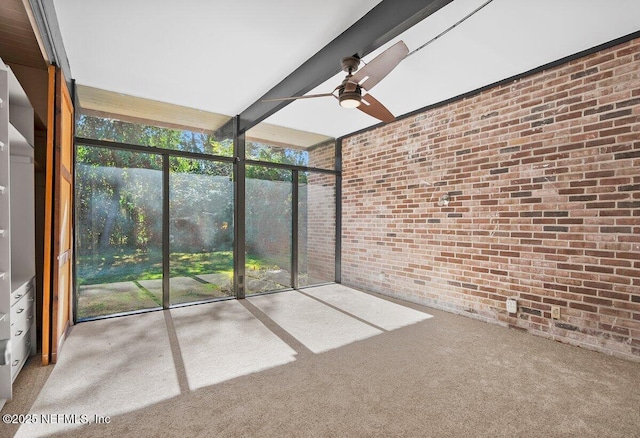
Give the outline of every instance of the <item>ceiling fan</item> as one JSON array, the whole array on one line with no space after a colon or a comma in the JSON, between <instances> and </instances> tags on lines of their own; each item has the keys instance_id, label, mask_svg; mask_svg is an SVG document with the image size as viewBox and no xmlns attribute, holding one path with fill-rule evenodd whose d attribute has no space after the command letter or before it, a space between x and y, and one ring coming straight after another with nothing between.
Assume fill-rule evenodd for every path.
<instances>
[{"instance_id":1,"label":"ceiling fan","mask_svg":"<svg viewBox=\"0 0 640 438\"><path fill-rule=\"evenodd\" d=\"M344 80L330 93L296 96L284 98L265 99L262 101L279 101L325 97L331 96L336 98L341 106L345 108L357 108L363 112L384 122L390 122L395 120L395 116L368 92L372 88L391 72L408 54L409 50L403 41L399 41L359 69L361 58L354 56L346 57L341 60L342 68L347 74Z\"/></svg>"}]
</instances>

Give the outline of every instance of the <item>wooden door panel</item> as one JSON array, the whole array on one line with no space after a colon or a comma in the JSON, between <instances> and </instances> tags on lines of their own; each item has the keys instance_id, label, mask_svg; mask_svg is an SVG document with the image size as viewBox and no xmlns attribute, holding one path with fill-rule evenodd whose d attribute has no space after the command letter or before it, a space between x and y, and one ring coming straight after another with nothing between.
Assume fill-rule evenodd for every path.
<instances>
[{"instance_id":1,"label":"wooden door panel","mask_svg":"<svg viewBox=\"0 0 640 438\"><path fill-rule=\"evenodd\" d=\"M53 226L53 203L54 181L54 169L53 162L54 148L55 94L56 69L51 64L48 68L48 103L47 126L47 146L45 168L45 194L43 242L43 282L42 287L43 291L42 306L42 336L41 357L43 365L48 365L50 361L51 326L52 322L51 317L52 305L51 301L52 295L52 273L53 269L52 258Z\"/></svg>"},{"instance_id":2,"label":"wooden door panel","mask_svg":"<svg viewBox=\"0 0 640 438\"><path fill-rule=\"evenodd\" d=\"M56 76L56 128L54 157L55 171L54 212L54 261L53 290L54 294L52 302L53 328L53 334L51 345L51 362L56 363L59 353L62 348L67 330L70 324L72 287L71 265L73 189L72 165L73 129L73 104L63 76L58 68Z\"/></svg>"}]
</instances>

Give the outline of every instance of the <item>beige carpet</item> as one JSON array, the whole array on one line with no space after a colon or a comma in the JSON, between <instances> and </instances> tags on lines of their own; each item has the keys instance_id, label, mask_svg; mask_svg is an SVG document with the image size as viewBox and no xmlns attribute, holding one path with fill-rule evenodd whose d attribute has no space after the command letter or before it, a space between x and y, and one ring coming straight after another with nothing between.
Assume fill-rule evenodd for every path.
<instances>
[{"instance_id":1,"label":"beige carpet","mask_svg":"<svg viewBox=\"0 0 640 438\"><path fill-rule=\"evenodd\" d=\"M1 414L35 414L36 420L55 420L58 424L0 425L0 436L129 437L166 436L188 437L379 436L440 437L517 436L640 437L640 364L562 344L455 315L362 293L336 285L283 293L79 324L73 328L59 365L41 368L32 360L16 380L16 398L4 407ZM96 415L109 420L109 424L94 424Z\"/></svg>"}]
</instances>

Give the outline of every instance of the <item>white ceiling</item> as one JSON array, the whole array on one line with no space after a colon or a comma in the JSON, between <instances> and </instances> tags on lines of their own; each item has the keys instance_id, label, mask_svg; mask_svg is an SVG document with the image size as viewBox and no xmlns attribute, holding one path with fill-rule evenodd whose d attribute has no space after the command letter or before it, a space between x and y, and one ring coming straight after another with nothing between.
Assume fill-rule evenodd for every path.
<instances>
[{"instance_id":1,"label":"white ceiling","mask_svg":"<svg viewBox=\"0 0 640 438\"><path fill-rule=\"evenodd\" d=\"M179 1L129 0L53 0L73 76L79 84L232 116L241 112L376 5L380 0L183 0ZM373 90L372 94L397 116L503 79L636 31L640 30L640 0L496 0L449 33L405 60ZM358 111L340 108L333 97L295 101L265 121L269 123L336 137L376 124L377 120ZM411 52L481 5L487 0L456 0L364 59L369 60L396 41L403 39ZM331 92L345 76L340 74L309 93Z\"/></svg>"}]
</instances>

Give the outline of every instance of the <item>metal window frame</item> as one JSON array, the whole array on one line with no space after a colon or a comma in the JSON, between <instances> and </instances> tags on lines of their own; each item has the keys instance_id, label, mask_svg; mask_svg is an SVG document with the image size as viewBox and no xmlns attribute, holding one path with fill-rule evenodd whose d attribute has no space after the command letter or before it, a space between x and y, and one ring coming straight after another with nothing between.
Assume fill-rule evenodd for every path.
<instances>
[{"instance_id":1,"label":"metal window frame","mask_svg":"<svg viewBox=\"0 0 640 438\"><path fill-rule=\"evenodd\" d=\"M291 229L291 287L294 289L298 289L299 263L299 238L298 234L299 230L299 178L300 170L292 170L292 206Z\"/></svg>"},{"instance_id":2,"label":"metal window frame","mask_svg":"<svg viewBox=\"0 0 640 438\"><path fill-rule=\"evenodd\" d=\"M245 159L246 139L244 133L239 133L238 126L238 116L233 121L234 163L234 178L235 182L234 203L234 292L236 299L245 299L245 284L246 274L245 270L246 260L246 224L245 220L246 212L246 163Z\"/></svg>"}]
</instances>

